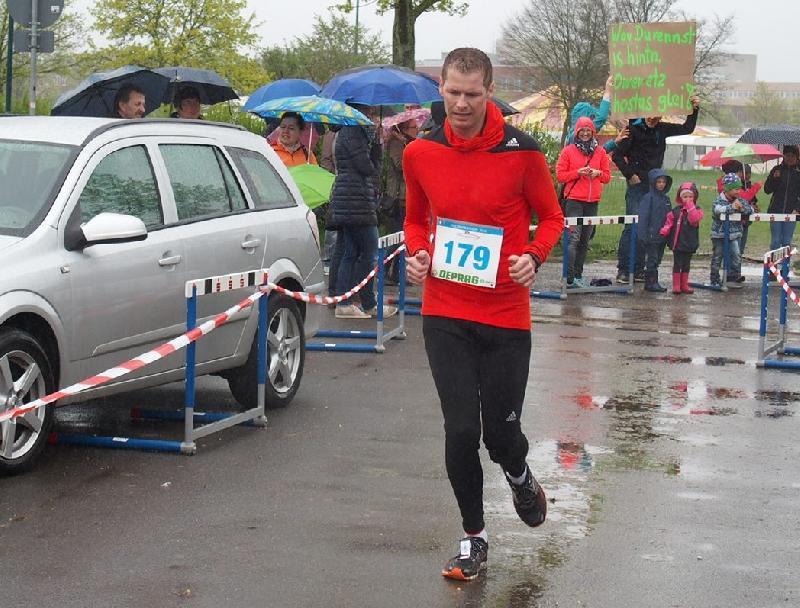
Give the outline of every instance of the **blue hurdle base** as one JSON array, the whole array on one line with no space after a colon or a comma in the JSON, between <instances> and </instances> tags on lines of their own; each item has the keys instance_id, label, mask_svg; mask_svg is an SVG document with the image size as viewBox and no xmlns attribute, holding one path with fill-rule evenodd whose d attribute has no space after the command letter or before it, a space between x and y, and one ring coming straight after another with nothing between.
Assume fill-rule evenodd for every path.
<instances>
[{"instance_id":1,"label":"blue hurdle base","mask_svg":"<svg viewBox=\"0 0 800 608\"><path fill-rule=\"evenodd\" d=\"M784 353L782 354L791 355L800 355L800 348L796 347L784 347L782 351Z\"/></svg>"},{"instance_id":2,"label":"blue hurdle base","mask_svg":"<svg viewBox=\"0 0 800 608\"><path fill-rule=\"evenodd\" d=\"M315 337L343 338L364 339L377 339L377 331L346 330L319 330L315 335Z\"/></svg>"},{"instance_id":3,"label":"blue hurdle base","mask_svg":"<svg viewBox=\"0 0 800 608\"><path fill-rule=\"evenodd\" d=\"M780 369L800 369L800 361L787 361L772 359L765 359L761 366L765 368Z\"/></svg>"},{"instance_id":4,"label":"blue hurdle base","mask_svg":"<svg viewBox=\"0 0 800 608\"><path fill-rule=\"evenodd\" d=\"M566 294L556 291L531 291L529 296L534 298L549 299L557 299L559 300L566 299Z\"/></svg>"},{"instance_id":5,"label":"blue hurdle base","mask_svg":"<svg viewBox=\"0 0 800 608\"><path fill-rule=\"evenodd\" d=\"M53 445L73 445L119 449L129 449L162 452L194 454L194 450L184 449L184 444L180 441L159 440L118 437L71 434L65 434L54 432L49 437L49 442Z\"/></svg>"},{"instance_id":6,"label":"blue hurdle base","mask_svg":"<svg viewBox=\"0 0 800 608\"><path fill-rule=\"evenodd\" d=\"M714 291L726 291L727 289L722 286L713 285L709 283L704 283L690 282L690 286L694 288L711 290Z\"/></svg>"},{"instance_id":7,"label":"blue hurdle base","mask_svg":"<svg viewBox=\"0 0 800 608\"><path fill-rule=\"evenodd\" d=\"M374 344L367 345L363 344L324 343L306 343L306 350L313 352L345 352L368 353L383 353L386 347L379 347Z\"/></svg>"}]
</instances>

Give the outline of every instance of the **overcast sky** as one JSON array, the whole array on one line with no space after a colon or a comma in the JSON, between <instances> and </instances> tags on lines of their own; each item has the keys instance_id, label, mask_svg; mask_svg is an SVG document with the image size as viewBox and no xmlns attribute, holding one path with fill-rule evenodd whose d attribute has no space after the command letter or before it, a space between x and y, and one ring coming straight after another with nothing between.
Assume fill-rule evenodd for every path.
<instances>
[{"instance_id":1,"label":"overcast sky","mask_svg":"<svg viewBox=\"0 0 800 608\"><path fill-rule=\"evenodd\" d=\"M800 22L800 2L784 0L679 0L676 6L699 17L734 14L737 26L731 52L758 54L758 78L767 81L800 82L800 63L797 59L799 38L796 30ZM438 58L441 52L460 46L475 46L491 52L505 22L519 12L530 0L470 0L468 14L461 18L435 13L426 14L417 21L416 36L416 55L418 59ZM249 8L260 22L259 31L264 46L279 44L310 32L314 14L327 15L337 0L248 0ZM374 6L375 0L361 0L360 21L375 32L380 32L390 47L392 22L390 13L381 18L375 15ZM77 6L83 8L94 3L89 0L77 0Z\"/></svg>"}]
</instances>

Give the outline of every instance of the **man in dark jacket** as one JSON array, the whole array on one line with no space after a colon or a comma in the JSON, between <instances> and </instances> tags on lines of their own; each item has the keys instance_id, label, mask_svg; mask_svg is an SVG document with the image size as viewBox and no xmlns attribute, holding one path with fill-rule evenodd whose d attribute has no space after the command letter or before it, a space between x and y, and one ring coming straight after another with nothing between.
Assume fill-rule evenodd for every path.
<instances>
[{"instance_id":1,"label":"man in dark jacket","mask_svg":"<svg viewBox=\"0 0 800 608\"><path fill-rule=\"evenodd\" d=\"M767 211L771 214L788 214L800 212L800 166L798 162L798 146L786 145L782 148L784 153L783 161L772 169L764 185L764 193L773 194ZM771 222L771 250L790 245L796 225L794 221L788 222Z\"/></svg>"},{"instance_id":2,"label":"man in dark jacket","mask_svg":"<svg viewBox=\"0 0 800 608\"><path fill-rule=\"evenodd\" d=\"M612 159L628 182L626 193L626 215L633 215L637 213L640 200L649 191L648 182L648 174L650 170L662 167L666 146L666 137L689 134L695 130L700 104L699 97L693 95L691 99L693 106L693 113L687 117L684 123L679 125L661 122L661 116L650 117L631 121L629 125L629 137L621 141L612 155ZM632 270L637 275L643 275L643 252L638 250L634 269L628 269L631 225L625 225L618 246L618 268L617 283L628 284L630 280L629 274Z\"/></svg>"},{"instance_id":3,"label":"man in dark jacket","mask_svg":"<svg viewBox=\"0 0 800 608\"><path fill-rule=\"evenodd\" d=\"M380 161L380 149L375 139L375 129L358 126L345 126L338 133L335 146L335 161L337 173L331 194L331 223L339 229L339 238L344 242L344 252L338 271L336 290L340 295L358 284L372 269L377 261L378 236L377 205L377 191ZM348 301L336 306L336 318L370 318L377 315L377 307L372 280L359 292L362 308ZM396 313L396 308L384 306L384 317ZM358 108L371 116L376 115L370 107Z\"/></svg>"}]
</instances>

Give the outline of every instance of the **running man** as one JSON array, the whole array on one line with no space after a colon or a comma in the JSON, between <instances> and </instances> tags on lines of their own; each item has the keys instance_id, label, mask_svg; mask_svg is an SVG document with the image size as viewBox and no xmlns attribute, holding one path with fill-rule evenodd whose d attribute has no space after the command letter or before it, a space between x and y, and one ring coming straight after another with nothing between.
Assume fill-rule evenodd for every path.
<instances>
[{"instance_id":1,"label":"running man","mask_svg":"<svg viewBox=\"0 0 800 608\"><path fill-rule=\"evenodd\" d=\"M494 92L491 61L484 52L471 48L453 49L443 64L440 89L448 116L443 125L407 145L404 153L407 211L404 227L408 251L407 272L410 282L424 285L423 330L427 355L444 416L446 469L461 513L464 533L459 553L447 562L441 574L458 580L473 580L486 565L488 546L483 507L483 475L479 454L481 434L491 459L501 466L511 487L515 509L528 526L542 525L546 516L546 496L525 462L529 446L520 424L531 355L531 325L529 291L538 270L563 232L563 218L544 155L532 138L505 123L499 109L488 101ZM539 224L534 240L529 242L529 225L535 212Z\"/></svg>"}]
</instances>

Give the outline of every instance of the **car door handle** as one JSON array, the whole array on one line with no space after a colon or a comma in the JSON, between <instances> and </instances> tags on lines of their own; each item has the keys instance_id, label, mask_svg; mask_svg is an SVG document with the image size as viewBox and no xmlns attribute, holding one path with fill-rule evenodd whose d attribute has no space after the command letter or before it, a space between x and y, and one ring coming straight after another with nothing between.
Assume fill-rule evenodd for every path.
<instances>
[{"instance_id":1,"label":"car door handle","mask_svg":"<svg viewBox=\"0 0 800 608\"><path fill-rule=\"evenodd\" d=\"M252 239L241 242L241 247L244 249L254 249L260 246L262 243L261 239Z\"/></svg>"},{"instance_id":2,"label":"car door handle","mask_svg":"<svg viewBox=\"0 0 800 608\"><path fill-rule=\"evenodd\" d=\"M182 261L182 257L179 253L178 255L174 255L162 258L158 260L158 265L162 267L173 266L178 264Z\"/></svg>"}]
</instances>

